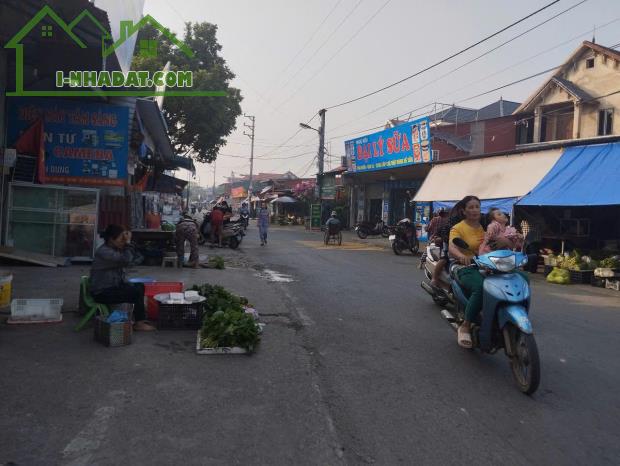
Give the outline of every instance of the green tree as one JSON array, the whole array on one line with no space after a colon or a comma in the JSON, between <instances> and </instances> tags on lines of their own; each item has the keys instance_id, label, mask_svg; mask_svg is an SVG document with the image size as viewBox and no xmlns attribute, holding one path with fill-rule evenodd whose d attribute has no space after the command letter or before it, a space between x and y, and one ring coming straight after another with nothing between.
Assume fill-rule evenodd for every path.
<instances>
[{"instance_id":1,"label":"green tree","mask_svg":"<svg viewBox=\"0 0 620 466\"><path fill-rule=\"evenodd\" d=\"M206 22L200 23L186 23L185 32L183 40L195 54L191 58L173 46L169 39L149 24L139 32L138 40L158 40L158 53L156 57L146 57L136 54L131 67L135 70L146 70L153 72L162 70L167 62L171 62L171 71L193 71L193 90L227 91L227 97L165 97L163 111L167 120L171 139L176 151L181 154L188 154L199 162L211 162L215 160L219 150L225 143L225 139L236 127L236 118L242 113L240 104L242 100L241 91L229 85L235 76L220 55L221 47L216 38L217 26Z\"/></svg>"}]
</instances>

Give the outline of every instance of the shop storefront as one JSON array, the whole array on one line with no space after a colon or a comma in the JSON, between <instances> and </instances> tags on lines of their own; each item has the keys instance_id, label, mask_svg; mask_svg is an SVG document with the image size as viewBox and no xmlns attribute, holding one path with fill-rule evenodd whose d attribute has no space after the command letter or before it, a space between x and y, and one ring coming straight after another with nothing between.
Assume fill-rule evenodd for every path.
<instances>
[{"instance_id":1,"label":"shop storefront","mask_svg":"<svg viewBox=\"0 0 620 466\"><path fill-rule=\"evenodd\" d=\"M544 245L559 253L577 249L581 252L603 250L616 252L620 250L620 191L618 184L620 177L620 142L615 143L598 144L570 147L565 150L555 165L530 192L516 203L515 210L516 217L538 225L540 239Z\"/></svg>"},{"instance_id":2,"label":"shop storefront","mask_svg":"<svg viewBox=\"0 0 620 466\"><path fill-rule=\"evenodd\" d=\"M128 175L129 133L129 107L74 100L11 97L7 99L7 144L16 148L17 160L11 174L6 211L7 221L4 231L4 241L7 246L20 250L76 259L87 259L93 257L100 216L100 199L111 192L124 201Z\"/></svg>"},{"instance_id":3,"label":"shop storefront","mask_svg":"<svg viewBox=\"0 0 620 466\"><path fill-rule=\"evenodd\" d=\"M432 151L430 143L430 122L426 117L356 139L345 142L345 146L349 170L346 175L347 184L351 186L351 222L374 221L380 218L387 223L393 224L404 218L414 218L413 206L411 202L413 194L418 190L429 171Z\"/></svg>"}]
</instances>

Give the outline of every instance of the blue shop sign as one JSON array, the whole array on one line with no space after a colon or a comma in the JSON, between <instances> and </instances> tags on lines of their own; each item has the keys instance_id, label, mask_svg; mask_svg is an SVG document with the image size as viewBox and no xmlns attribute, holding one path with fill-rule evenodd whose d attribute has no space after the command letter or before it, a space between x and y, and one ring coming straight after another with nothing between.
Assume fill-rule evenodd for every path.
<instances>
[{"instance_id":1,"label":"blue shop sign","mask_svg":"<svg viewBox=\"0 0 620 466\"><path fill-rule=\"evenodd\" d=\"M43 122L45 161L45 181L50 183L123 186L127 180L127 168L129 145L129 123L128 108L95 103L44 98L39 99L11 97L8 99L8 142L13 145L26 130L39 121Z\"/></svg>"},{"instance_id":2,"label":"blue shop sign","mask_svg":"<svg viewBox=\"0 0 620 466\"><path fill-rule=\"evenodd\" d=\"M412 121L378 132L351 140L345 141L345 152L350 163L351 171L360 172L381 170L421 163L427 163L432 161L432 154L430 130L430 119L427 117Z\"/></svg>"}]
</instances>

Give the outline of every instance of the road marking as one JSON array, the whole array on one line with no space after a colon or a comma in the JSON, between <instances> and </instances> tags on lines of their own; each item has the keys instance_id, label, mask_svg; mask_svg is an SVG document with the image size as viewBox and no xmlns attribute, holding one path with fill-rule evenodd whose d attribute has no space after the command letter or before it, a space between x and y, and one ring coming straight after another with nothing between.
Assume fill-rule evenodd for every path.
<instances>
[{"instance_id":1,"label":"road marking","mask_svg":"<svg viewBox=\"0 0 620 466\"><path fill-rule=\"evenodd\" d=\"M341 246L335 245L326 245L321 241L295 241L304 246L315 249L320 250L344 250L367 251L383 251L385 248L379 246L375 246L367 244L352 242L343 242Z\"/></svg>"},{"instance_id":2,"label":"road marking","mask_svg":"<svg viewBox=\"0 0 620 466\"><path fill-rule=\"evenodd\" d=\"M93 454L97 450L105 439L110 421L116 410L114 407L106 406L96 410L92 419L88 423L69 443L63 450L63 457L71 460L70 465L90 464Z\"/></svg>"},{"instance_id":3,"label":"road marking","mask_svg":"<svg viewBox=\"0 0 620 466\"><path fill-rule=\"evenodd\" d=\"M259 273L255 274L255 276L266 279L272 282L285 283L289 283L295 281L291 275L284 274L279 272L267 269L265 269Z\"/></svg>"}]
</instances>

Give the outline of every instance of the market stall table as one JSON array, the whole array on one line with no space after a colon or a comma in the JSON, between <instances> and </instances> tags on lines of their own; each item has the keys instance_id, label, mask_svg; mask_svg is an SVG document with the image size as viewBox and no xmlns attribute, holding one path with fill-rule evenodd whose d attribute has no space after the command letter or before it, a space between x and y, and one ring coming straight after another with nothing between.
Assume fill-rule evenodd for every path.
<instances>
[{"instance_id":1,"label":"market stall table","mask_svg":"<svg viewBox=\"0 0 620 466\"><path fill-rule=\"evenodd\" d=\"M147 257L151 257L155 256L154 252L160 251L161 253L156 255L161 259L166 251L175 251L174 238L174 231L167 231L151 229L134 229L132 232L132 241L138 250Z\"/></svg>"}]
</instances>

